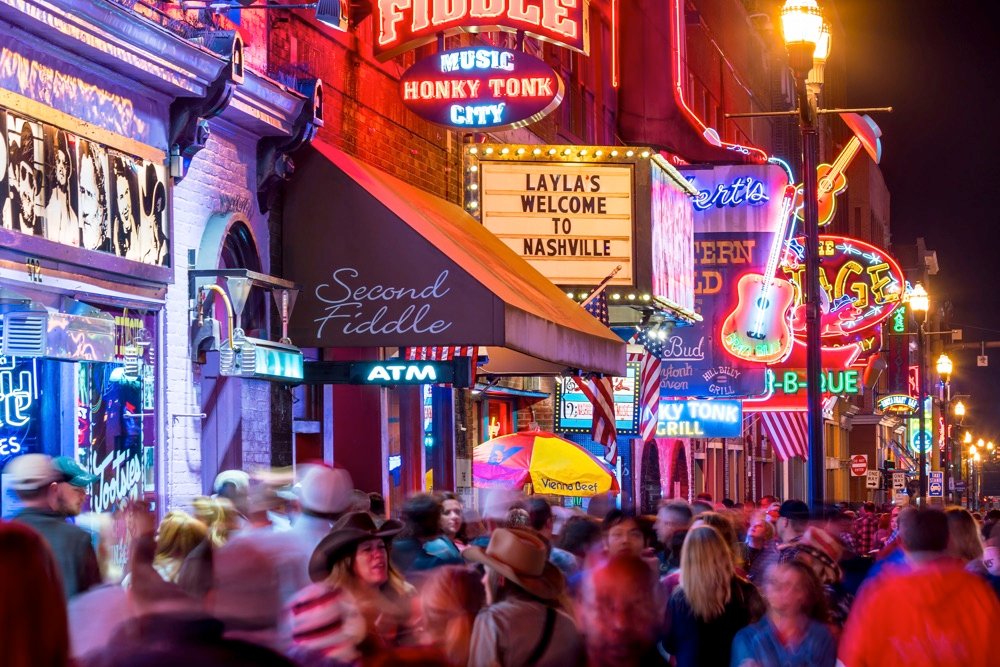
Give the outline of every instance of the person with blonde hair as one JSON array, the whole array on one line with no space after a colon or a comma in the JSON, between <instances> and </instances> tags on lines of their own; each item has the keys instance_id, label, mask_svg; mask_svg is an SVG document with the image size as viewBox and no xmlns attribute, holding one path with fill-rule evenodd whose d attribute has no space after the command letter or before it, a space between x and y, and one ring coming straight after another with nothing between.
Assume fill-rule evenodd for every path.
<instances>
[{"instance_id":1,"label":"person with blonde hair","mask_svg":"<svg viewBox=\"0 0 1000 667\"><path fill-rule=\"evenodd\" d=\"M698 665L729 665L733 638L739 630L758 620L764 614L764 604L760 595L751 583L736 574L731 548L717 529L708 525L699 525L689 530L684 542L681 554L680 585L674 591L667 605L663 646L675 658L677 667L694 667Z\"/></svg>"},{"instance_id":2,"label":"person with blonde hair","mask_svg":"<svg viewBox=\"0 0 1000 667\"><path fill-rule=\"evenodd\" d=\"M477 614L486 604L486 593L481 578L478 573L464 566L448 565L436 569L425 579L420 593L423 621L423 644L439 647L450 665L457 667L467 665L473 625Z\"/></svg>"},{"instance_id":3,"label":"person with blonde hair","mask_svg":"<svg viewBox=\"0 0 1000 667\"><path fill-rule=\"evenodd\" d=\"M152 566L165 581L176 583L182 564L191 551L208 537L208 529L206 525L186 512L175 510L167 513L159 525L155 539L156 550Z\"/></svg>"},{"instance_id":4,"label":"person with blonde hair","mask_svg":"<svg viewBox=\"0 0 1000 667\"><path fill-rule=\"evenodd\" d=\"M235 531L239 526L240 517L235 507L231 501L223 497L213 497L201 496L194 499L193 504L193 513L195 518L206 526L208 540L213 548L218 548L226 543L231 533Z\"/></svg>"}]
</instances>

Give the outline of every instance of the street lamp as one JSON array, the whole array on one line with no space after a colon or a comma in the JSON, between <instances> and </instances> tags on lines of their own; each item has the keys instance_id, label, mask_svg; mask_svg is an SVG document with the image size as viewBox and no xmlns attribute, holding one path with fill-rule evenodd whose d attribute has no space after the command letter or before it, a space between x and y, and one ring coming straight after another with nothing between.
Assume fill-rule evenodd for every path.
<instances>
[{"instance_id":1,"label":"street lamp","mask_svg":"<svg viewBox=\"0 0 1000 667\"><path fill-rule=\"evenodd\" d=\"M945 497L952 501L952 480L953 476L952 457L952 445L949 431L948 418L950 410L951 390L950 379L953 369L953 362L947 354L942 353L938 358L936 364L936 369L941 382L941 398L943 410L941 410L944 445L943 457L941 461L943 470Z\"/></svg>"},{"instance_id":2,"label":"street lamp","mask_svg":"<svg viewBox=\"0 0 1000 667\"><path fill-rule=\"evenodd\" d=\"M964 418L966 414L966 408L963 401L960 400L956 402L953 408L953 412L955 416L960 418Z\"/></svg>"},{"instance_id":3,"label":"street lamp","mask_svg":"<svg viewBox=\"0 0 1000 667\"><path fill-rule=\"evenodd\" d=\"M974 497L970 492L970 505L973 505L971 499L975 497L973 509L979 510L979 492L981 484L979 477L981 474L981 464L980 466L981 457L980 452L977 450L973 452L970 462L970 485L974 484Z\"/></svg>"},{"instance_id":4,"label":"street lamp","mask_svg":"<svg viewBox=\"0 0 1000 667\"><path fill-rule=\"evenodd\" d=\"M971 431L966 431L965 433L964 442L967 444L971 444L973 439Z\"/></svg>"},{"instance_id":5,"label":"street lamp","mask_svg":"<svg viewBox=\"0 0 1000 667\"><path fill-rule=\"evenodd\" d=\"M919 431L918 448L919 498L922 505L925 501L927 486L926 453L926 412L925 408L926 394L926 381L925 326L929 309L929 295L919 282L912 288L909 298L909 305L915 317L917 313L924 313L919 322L918 337L919 398L918 413L918 427Z\"/></svg>"},{"instance_id":6,"label":"street lamp","mask_svg":"<svg viewBox=\"0 0 1000 667\"><path fill-rule=\"evenodd\" d=\"M803 295L806 317L808 452L808 503L816 510L824 501L825 463L821 387L822 363L820 341L821 286L819 282L819 242L817 173L818 159L818 132L816 120L816 97L822 84L822 65L830 53L829 28L824 38L824 18L816 0L786 0L781 12L782 30L791 69L795 78L802 146L803 206L802 216L806 250ZM813 80L808 79L815 66ZM811 86L814 95L808 94Z\"/></svg>"}]
</instances>

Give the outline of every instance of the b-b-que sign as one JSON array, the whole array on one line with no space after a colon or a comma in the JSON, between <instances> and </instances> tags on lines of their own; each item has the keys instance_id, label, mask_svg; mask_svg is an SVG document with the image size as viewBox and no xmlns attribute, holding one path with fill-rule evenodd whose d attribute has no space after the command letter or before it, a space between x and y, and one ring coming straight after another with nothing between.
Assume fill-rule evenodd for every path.
<instances>
[{"instance_id":1,"label":"b-b-que sign","mask_svg":"<svg viewBox=\"0 0 1000 667\"><path fill-rule=\"evenodd\" d=\"M481 130L512 129L536 122L554 110L562 100L564 92L563 82L551 67L544 62L522 52L483 46L444 51L419 61L401 76L400 89L404 104L412 111L429 122L453 128Z\"/></svg>"}]
</instances>

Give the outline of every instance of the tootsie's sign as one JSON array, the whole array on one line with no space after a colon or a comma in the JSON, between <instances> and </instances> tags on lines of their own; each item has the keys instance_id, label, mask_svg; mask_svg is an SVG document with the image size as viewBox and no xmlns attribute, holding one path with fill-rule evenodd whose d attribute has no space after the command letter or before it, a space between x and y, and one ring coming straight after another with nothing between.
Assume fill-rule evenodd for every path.
<instances>
[{"instance_id":1,"label":"tootsie's sign","mask_svg":"<svg viewBox=\"0 0 1000 667\"><path fill-rule=\"evenodd\" d=\"M418 62L403 74L400 83L401 99L409 109L427 121L447 127L482 130L512 129L532 123L546 116L558 106L563 97L563 83L554 70L544 62L522 52L492 47L473 47L441 52Z\"/></svg>"},{"instance_id":2,"label":"tootsie's sign","mask_svg":"<svg viewBox=\"0 0 1000 667\"><path fill-rule=\"evenodd\" d=\"M375 35L374 54L380 60L386 60L405 51L435 40L440 33L451 34L458 32L483 32L493 30L520 32L584 53L589 52L589 0L376 0L373 4Z\"/></svg>"}]
</instances>

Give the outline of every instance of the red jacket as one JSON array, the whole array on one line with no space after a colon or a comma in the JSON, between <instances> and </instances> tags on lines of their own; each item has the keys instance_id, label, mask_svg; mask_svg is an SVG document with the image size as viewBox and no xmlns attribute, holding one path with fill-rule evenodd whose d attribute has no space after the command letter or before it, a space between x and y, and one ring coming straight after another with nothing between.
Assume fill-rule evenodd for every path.
<instances>
[{"instance_id":1,"label":"red jacket","mask_svg":"<svg viewBox=\"0 0 1000 667\"><path fill-rule=\"evenodd\" d=\"M845 667L920 665L924 667L987 667L998 664L994 651L993 631L1000 626L1000 601L986 582L964 569L958 560L941 559L906 569L891 569L863 587L851 610L840 642L839 659Z\"/></svg>"}]
</instances>

